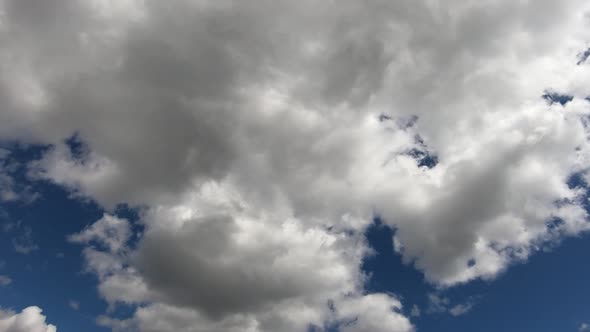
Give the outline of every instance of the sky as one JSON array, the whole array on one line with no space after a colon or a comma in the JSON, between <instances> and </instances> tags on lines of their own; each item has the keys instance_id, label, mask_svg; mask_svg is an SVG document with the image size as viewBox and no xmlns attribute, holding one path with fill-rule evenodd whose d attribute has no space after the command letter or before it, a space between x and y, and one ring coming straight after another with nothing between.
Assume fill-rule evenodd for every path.
<instances>
[{"instance_id":1,"label":"sky","mask_svg":"<svg viewBox=\"0 0 590 332\"><path fill-rule=\"evenodd\" d=\"M590 207L590 3L580 0L476 0L444 1L432 0L298 1L276 0L0 0L0 323L0 332L110 331L115 332L277 332L552 331L590 331L589 289Z\"/></svg>"}]
</instances>

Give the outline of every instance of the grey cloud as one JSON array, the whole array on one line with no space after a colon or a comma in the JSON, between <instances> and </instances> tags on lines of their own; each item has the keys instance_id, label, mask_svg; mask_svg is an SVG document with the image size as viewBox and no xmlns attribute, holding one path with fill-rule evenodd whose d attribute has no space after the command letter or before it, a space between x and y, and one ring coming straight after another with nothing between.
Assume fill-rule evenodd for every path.
<instances>
[{"instance_id":1,"label":"grey cloud","mask_svg":"<svg viewBox=\"0 0 590 332\"><path fill-rule=\"evenodd\" d=\"M164 299L175 304L194 307L213 315L218 315L230 312L250 312L262 310L269 304L276 303L287 299L333 292L340 289L347 280L340 279L353 276L332 275L324 264L330 263L325 255L331 255L328 245L317 253L318 257L296 256L307 253L301 251L306 249L291 246L287 243L271 241L267 244L250 246L237 244L233 238L239 236L241 231L233 220L226 216L212 216L197 220L190 220L178 230L172 231L163 229L150 231L146 235L138 252L137 264L149 287L162 293ZM280 234L286 230L275 229L277 240L286 236L306 236L297 232ZM309 245L316 246L312 241Z\"/></svg>"},{"instance_id":2,"label":"grey cloud","mask_svg":"<svg viewBox=\"0 0 590 332\"><path fill-rule=\"evenodd\" d=\"M112 307L118 303L149 304L138 308L133 317L121 320L104 315L97 320L100 325L111 327L115 331L139 330L150 331L185 329L189 331L294 331L304 331L311 323L321 327L325 322L344 320L345 315L354 316L365 321L362 326L375 326L371 317L378 315L385 319L378 324L378 328L399 331L411 331L412 327L408 320L392 308L401 308L401 304L393 297L375 294L365 297L359 294L362 277L356 270L362 255L349 239L320 229L302 229L300 224L293 222L275 224L245 219L235 220L227 216L210 216L199 218L192 217L184 204L146 217L146 221L154 223L142 239L137 249L126 247L112 250L105 235L111 233L118 239L123 232L109 231L105 224L128 224L125 220L107 216L82 232L71 237L102 243L103 252L89 247L84 250L89 270L95 272L100 280L99 291ZM342 310L335 316L330 312L329 301ZM176 216L176 220L164 223L158 218ZM194 214L201 210L197 204Z\"/></svg>"},{"instance_id":3,"label":"grey cloud","mask_svg":"<svg viewBox=\"0 0 590 332\"><path fill-rule=\"evenodd\" d=\"M69 236L68 241L75 243L98 243L105 246L108 252L117 253L126 248L126 244L131 234L130 226L126 220L117 218L107 214L105 214L100 220L87 227L80 232Z\"/></svg>"},{"instance_id":4,"label":"grey cloud","mask_svg":"<svg viewBox=\"0 0 590 332\"><path fill-rule=\"evenodd\" d=\"M581 191L566 186L571 173L586 171L589 156L588 131L583 122L590 111L587 101L590 66L576 64L578 53L587 48L588 34L584 17L589 5L582 0L527 2L501 1L450 1L443 4L421 1L316 2L312 1L198 1L4 0L0 37L6 43L0 52L0 100L5 107L0 115L0 138L53 145L41 159L30 164L30 177L53 181L112 210L119 202L146 208L140 221L147 229L137 248L127 248L125 241L109 242L96 234L110 229L91 228L79 234L89 270L99 275L99 290L108 302L145 303L128 322L103 320L105 324L137 325L145 331L160 305L170 310L157 320L167 327L171 318L202 321L213 330L240 324L261 330L302 329L287 317L314 323L329 319L324 302L333 297L342 305L348 301L339 294L349 290L356 296L349 317L364 310L360 261L368 249L359 236L377 213L396 230L396 249L434 284L445 287L479 278L494 278L514 262L525 260L545 243L588 231ZM436 167L422 167L406 152L424 148L439 158ZM551 89L574 97L567 105L548 105L540 96ZM264 262L292 262L289 251L308 254L300 271L290 266L264 266ZM77 157L62 141L75 134L87 145L87 152ZM308 268L314 264L324 266L338 279L332 286ZM555 232L547 229L547 221L557 217L564 221ZM260 228L279 232L284 243L278 243ZM414 118L413 126L398 127L394 122ZM380 329L359 318L359 329ZM286 225L298 225L295 233L281 233ZM153 261L177 272L167 276ZM244 250L243 244L254 239L260 245ZM376 298L380 309L391 300ZM266 317L262 308L277 306ZM378 121L386 113L393 121ZM294 315L301 306L307 314ZM242 280L252 289L239 287ZM279 283L293 285L281 290Z\"/></svg>"}]
</instances>

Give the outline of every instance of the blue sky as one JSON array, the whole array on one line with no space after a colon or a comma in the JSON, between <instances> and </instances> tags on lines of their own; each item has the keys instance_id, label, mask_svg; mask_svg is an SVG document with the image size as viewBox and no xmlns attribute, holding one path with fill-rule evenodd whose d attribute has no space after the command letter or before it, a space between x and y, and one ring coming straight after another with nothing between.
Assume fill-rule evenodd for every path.
<instances>
[{"instance_id":1,"label":"blue sky","mask_svg":"<svg viewBox=\"0 0 590 332\"><path fill-rule=\"evenodd\" d=\"M590 331L587 257L590 227L590 28L590 2L583 0L544 1L480 0L445 1L417 0L318 1L314 0L0 0L0 332L110 331L115 332L401 332L430 331Z\"/></svg>"}]
</instances>

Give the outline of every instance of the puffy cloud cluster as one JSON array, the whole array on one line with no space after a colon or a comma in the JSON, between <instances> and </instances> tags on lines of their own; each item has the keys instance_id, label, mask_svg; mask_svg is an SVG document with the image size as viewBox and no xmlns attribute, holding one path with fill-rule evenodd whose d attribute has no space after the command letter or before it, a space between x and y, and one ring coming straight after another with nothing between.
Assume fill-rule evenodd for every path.
<instances>
[{"instance_id":1,"label":"puffy cloud cluster","mask_svg":"<svg viewBox=\"0 0 590 332\"><path fill-rule=\"evenodd\" d=\"M193 197L190 205L186 202L173 208L162 208L156 212L148 212L143 220L150 224L135 248L131 245L129 221L112 216L106 215L90 227L70 237L71 241L89 244L84 251L88 269L99 277L101 294L112 306L118 303L137 304L150 304L138 309L133 317L123 321L103 316L98 322L117 331L126 331L134 328L144 331L167 331L172 330L203 331L307 331L310 325L322 328L328 324L349 324L353 320L364 330L411 331L412 327L407 318L400 314L401 304L392 296L384 294L363 295L362 286L365 276L357 269L366 250L362 236L348 236L318 228L305 228L300 221L294 219L283 222L248 216L258 211L249 211L244 202L228 215L199 215L208 208ZM202 198L213 204L211 193L204 193ZM380 319L373 323L376 314Z\"/></svg>"},{"instance_id":2,"label":"puffy cloud cluster","mask_svg":"<svg viewBox=\"0 0 590 332\"><path fill-rule=\"evenodd\" d=\"M363 295L362 257L370 251L361 234L376 214L396 229L395 248L435 285L450 286L479 278L493 278L515 260L524 260L544 243L588 230L584 190L567 185L571 174L587 172L589 150L587 125L590 67L582 57L590 42L587 0L551 1L337 1L83 0L1 0L0 5L0 102L0 139L53 145L41 159L31 164L31 176L50 180L111 209L121 202L146 208L140 219L146 231L138 238L127 222L109 214L70 240L90 245L84 250L89 270L99 275L101 295L110 302L143 304L128 321L102 317L101 322L116 329L211 331L305 331L309 325L340 324L343 331L411 330L395 299L381 294ZM75 136L77 149L64 141Z\"/></svg>"},{"instance_id":3,"label":"puffy cloud cluster","mask_svg":"<svg viewBox=\"0 0 590 332\"><path fill-rule=\"evenodd\" d=\"M41 314L42 310L38 307L32 306L22 310L20 313L16 313L9 311L0 310L0 332L56 332L57 330L55 326L50 324L45 324L46 317Z\"/></svg>"}]
</instances>

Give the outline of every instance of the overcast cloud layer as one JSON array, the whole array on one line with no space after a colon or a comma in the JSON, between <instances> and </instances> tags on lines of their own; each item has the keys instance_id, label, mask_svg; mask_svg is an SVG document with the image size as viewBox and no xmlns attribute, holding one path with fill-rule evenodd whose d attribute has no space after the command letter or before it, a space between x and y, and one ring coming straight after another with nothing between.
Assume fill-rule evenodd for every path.
<instances>
[{"instance_id":1,"label":"overcast cloud layer","mask_svg":"<svg viewBox=\"0 0 590 332\"><path fill-rule=\"evenodd\" d=\"M308 326L341 325L341 332L412 331L399 300L388 294L365 294L361 261L370 251L362 234L376 215L396 229L395 248L434 284L445 288L479 278L492 279L514 262L524 260L545 244L589 230L582 192L566 184L573 173L585 175L589 154L587 119L590 108L590 66L579 56L590 46L589 3L581 0L497 1L396 1L168 0L0 0L0 139L53 146L39 160L29 164L30 176L68 187L77 196L93 199L111 212L69 240L85 245L87 269L98 276L100 295L111 304L142 304L127 321L102 315L98 322L117 331L283 331L307 331ZM142 207L141 222L146 228L141 235L111 211L119 202ZM567 94L574 99L564 105L541 97L547 93ZM80 147L74 151L64 141L74 136ZM12 183L9 174L0 175L0 181Z\"/></svg>"}]
</instances>

